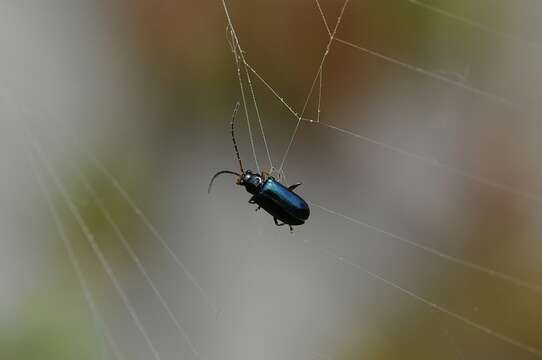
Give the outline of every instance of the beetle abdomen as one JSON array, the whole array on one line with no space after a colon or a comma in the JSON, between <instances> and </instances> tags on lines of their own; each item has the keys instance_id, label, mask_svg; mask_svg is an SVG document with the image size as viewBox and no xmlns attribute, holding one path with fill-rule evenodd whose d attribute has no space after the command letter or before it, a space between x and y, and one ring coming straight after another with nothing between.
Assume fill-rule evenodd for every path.
<instances>
[{"instance_id":1,"label":"beetle abdomen","mask_svg":"<svg viewBox=\"0 0 542 360\"><path fill-rule=\"evenodd\" d=\"M260 191L253 196L252 200L273 216L287 224L294 225L301 225L309 218L310 212L309 206L303 199L273 178L268 178L261 187Z\"/></svg>"}]
</instances>

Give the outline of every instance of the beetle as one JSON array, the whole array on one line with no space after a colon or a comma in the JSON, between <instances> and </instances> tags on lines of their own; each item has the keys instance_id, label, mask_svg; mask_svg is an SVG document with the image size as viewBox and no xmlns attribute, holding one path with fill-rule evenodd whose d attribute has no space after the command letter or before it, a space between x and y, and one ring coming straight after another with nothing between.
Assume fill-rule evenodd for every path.
<instances>
[{"instance_id":1,"label":"beetle","mask_svg":"<svg viewBox=\"0 0 542 360\"><path fill-rule=\"evenodd\" d=\"M288 225L291 231L293 231L293 226L302 225L309 218L310 210L306 201L293 191L302 183L297 183L288 187L282 184L268 173L262 171L261 175L248 170L244 171L235 136L235 120L239 107L239 103L237 103L232 116L231 125L231 132L232 140L237 159L239 163L240 173L228 170L223 170L216 173L211 179L208 189L210 194L213 183L218 176L225 174L230 174L237 177L236 184L245 187L246 191L253 195L248 202L257 205L256 211L263 209L272 216L276 225L281 226Z\"/></svg>"}]
</instances>

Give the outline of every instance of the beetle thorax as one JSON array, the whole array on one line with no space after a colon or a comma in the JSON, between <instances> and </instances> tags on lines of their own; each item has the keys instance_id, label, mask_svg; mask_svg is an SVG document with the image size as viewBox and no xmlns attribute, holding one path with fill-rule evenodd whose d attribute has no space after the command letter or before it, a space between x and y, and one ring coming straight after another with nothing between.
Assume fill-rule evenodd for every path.
<instances>
[{"instance_id":1,"label":"beetle thorax","mask_svg":"<svg viewBox=\"0 0 542 360\"><path fill-rule=\"evenodd\" d=\"M258 174L254 174L248 170L244 173L243 173L241 178L238 184L244 186L249 193L254 194L258 192L263 181L262 177Z\"/></svg>"}]
</instances>

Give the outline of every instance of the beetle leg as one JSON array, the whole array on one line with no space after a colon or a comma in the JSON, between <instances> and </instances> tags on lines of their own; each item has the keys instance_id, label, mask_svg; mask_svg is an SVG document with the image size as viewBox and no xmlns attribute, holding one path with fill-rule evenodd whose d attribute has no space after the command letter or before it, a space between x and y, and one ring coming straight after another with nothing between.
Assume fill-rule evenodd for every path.
<instances>
[{"instance_id":1,"label":"beetle leg","mask_svg":"<svg viewBox=\"0 0 542 360\"><path fill-rule=\"evenodd\" d=\"M278 218L273 218L276 225L279 226L283 226L287 224L284 223L280 223L280 225L277 219Z\"/></svg>"},{"instance_id":2,"label":"beetle leg","mask_svg":"<svg viewBox=\"0 0 542 360\"><path fill-rule=\"evenodd\" d=\"M303 184L301 183L297 183L295 184L294 184L288 187L289 190L291 191L298 187L299 186Z\"/></svg>"},{"instance_id":3,"label":"beetle leg","mask_svg":"<svg viewBox=\"0 0 542 360\"><path fill-rule=\"evenodd\" d=\"M290 225L289 224L290 231L293 235L293 227Z\"/></svg>"},{"instance_id":4,"label":"beetle leg","mask_svg":"<svg viewBox=\"0 0 542 360\"><path fill-rule=\"evenodd\" d=\"M254 201L254 197L251 197L251 199L249 199L248 203L251 204L256 204L255 199ZM261 209L261 206L259 206L254 210L257 211Z\"/></svg>"}]
</instances>

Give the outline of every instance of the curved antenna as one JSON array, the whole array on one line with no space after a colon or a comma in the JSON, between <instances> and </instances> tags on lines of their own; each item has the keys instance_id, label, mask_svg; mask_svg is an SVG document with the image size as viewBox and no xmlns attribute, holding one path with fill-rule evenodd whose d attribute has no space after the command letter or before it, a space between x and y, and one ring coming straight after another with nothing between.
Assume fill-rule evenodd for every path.
<instances>
[{"instance_id":1,"label":"curved antenna","mask_svg":"<svg viewBox=\"0 0 542 360\"><path fill-rule=\"evenodd\" d=\"M238 111L240 104L241 103L237 102L232 115L231 128L232 141L233 141L234 148L239 164L241 173L245 173L243 167L238 148L235 136L234 127L236 115Z\"/></svg>"},{"instance_id":2,"label":"curved antenna","mask_svg":"<svg viewBox=\"0 0 542 360\"><path fill-rule=\"evenodd\" d=\"M212 178L209 184L208 191L208 193L210 193L214 180L219 176L223 174L228 174L235 175L241 177L241 174L231 171L227 170L223 170L216 173Z\"/></svg>"}]
</instances>

